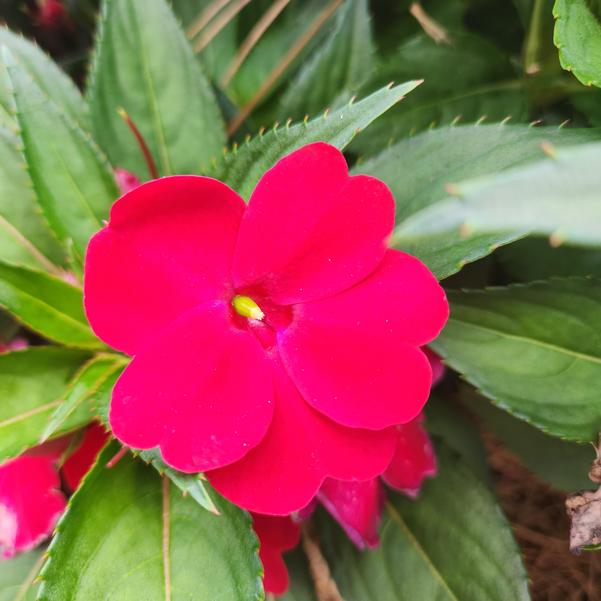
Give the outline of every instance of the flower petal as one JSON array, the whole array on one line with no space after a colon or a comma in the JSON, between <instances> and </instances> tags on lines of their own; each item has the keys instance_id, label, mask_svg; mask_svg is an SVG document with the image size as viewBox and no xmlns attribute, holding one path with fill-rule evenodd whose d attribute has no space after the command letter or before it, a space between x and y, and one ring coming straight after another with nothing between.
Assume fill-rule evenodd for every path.
<instances>
[{"instance_id":1,"label":"flower petal","mask_svg":"<svg viewBox=\"0 0 601 601\"><path fill-rule=\"evenodd\" d=\"M268 360L261 346L251 334L236 328L230 323L229 308L224 302L195 308L176 321L131 362L117 382L113 392L109 418L114 435L126 445L138 449L147 449L159 446L165 462L176 469L186 472L198 472L228 464L241 458L262 440L271 421L273 410L273 386Z\"/></svg>"},{"instance_id":2,"label":"flower petal","mask_svg":"<svg viewBox=\"0 0 601 601\"><path fill-rule=\"evenodd\" d=\"M349 176L344 156L335 147L319 142L305 146L283 158L264 175L253 192L241 223L233 264L233 280L238 289L257 288L278 304L288 304L320 298L345 289L362 279L374 269L384 255L386 241L392 231L394 223L394 201L391 193L384 183L370 176Z\"/></svg>"},{"instance_id":3,"label":"flower petal","mask_svg":"<svg viewBox=\"0 0 601 601\"><path fill-rule=\"evenodd\" d=\"M282 556L283 552L293 549L298 543L300 539L300 528L287 516L272 516L257 514L252 514L253 522L253 527L259 539L260 545L260 556L264 569L264 587L266 592L276 595L281 595L287 590L289 578L287 569Z\"/></svg>"},{"instance_id":4,"label":"flower petal","mask_svg":"<svg viewBox=\"0 0 601 601\"><path fill-rule=\"evenodd\" d=\"M207 472L206 477L218 491L232 502L248 510L265 514L284 515L300 510L308 504L327 476L345 480L366 480L381 474L391 461L395 438L394 428L376 432L342 427L315 411L304 401L286 373L277 357L272 355L274 369L275 409L272 423L263 441L241 460L227 467Z\"/></svg>"},{"instance_id":5,"label":"flower petal","mask_svg":"<svg viewBox=\"0 0 601 601\"><path fill-rule=\"evenodd\" d=\"M109 224L92 238L87 250L84 280L85 307L88 319L96 334L110 346L132 355L140 351L154 335L184 312L200 303L223 298L230 287L229 274L231 259L244 204L240 197L225 185L211 178L195 176L174 176L151 181L136 188L122 197L113 205Z\"/></svg>"},{"instance_id":6,"label":"flower petal","mask_svg":"<svg viewBox=\"0 0 601 601\"><path fill-rule=\"evenodd\" d=\"M32 549L50 535L59 517L66 506L66 501L60 490L60 480L56 469L54 453L48 455L23 455L0 465L0 554L5 557L10 557L19 552Z\"/></svg>"},{"instance_id":7,"label":"flower petal","mask_svg":"<svg viewBox=\"0 0 601 601\"><path fill-rule=\"evenodd\" d=\"M319 500L345 531L352 542L361 550L367 547L374 548L379 544L378 530L384 498L382 488L378 478L360 482L350 482L328 478L323 483L318 494Z\"/></svg>"},{"instance_id":8,"label":"flower petal","mask_svg":"<svg viewBox=\"0 0 601 601\"><path fill-rule=\"evenodd\" d=\"M423 427L423 419L421 417L407 424L397 427L398 435L394 457L391 463L383 475L383 479L387 484L411 497L417 497L424 479L435 475L437 471L437 465L433 446L427 432Z\"/></svg>"},{"instance_id":9,"label":"flower petal","mask_svg":"<svg viewBox=\"0 0 601 601\"><path fill-rule=\"evenodd\" d=\"M278 333L278 345L286 367L305 399L325 415L346 426L378 429L412 420L420 411L428 397L431 380L431 371L427 360L417 346L429 341L440 332L448 316L448 304L443 290L427 268L416 259L398 251L389 250L377 269L361 283L332 297L295 306L293 324Z\"/></svg>"},{"instance_id":10,"label":"flower petal","mask_svg":"<svg viewBox=\"0 0 601 601\"><path fill-rule=\"evenodd\" d=\"M62 466L61 472L67 486L71 491L75 491L83 478L93 465L99 453L106 443L109 437L106 431L99 423L95 422L86 428L80 443L73 451L65 461Z\"/></svg>"},{"instance_id":11,"label":"flower petal","mask_svg":"<svg viewBox=\"0 0 601 601\"><path fill-rule=\"evenodd\" d=\"M446 372L446 367L442 360L440 356L433 351L429 347L425 347L421 350L423 350L430 363L431 368L432 372L432 388L434 388L443 378Z\"/></svg>"}]
</instances>

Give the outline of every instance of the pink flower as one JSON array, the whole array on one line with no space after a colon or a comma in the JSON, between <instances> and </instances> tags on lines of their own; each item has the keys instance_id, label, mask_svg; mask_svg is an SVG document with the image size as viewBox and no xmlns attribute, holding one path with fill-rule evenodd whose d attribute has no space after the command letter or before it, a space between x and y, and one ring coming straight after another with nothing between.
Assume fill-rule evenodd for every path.
<instances>
[{"instance_id":1,"label":"pink flower","mask_svg":"<svg viewBox=\"0 0 601 601\"><path fill-rule=\"evenodd\" d=\"M433 387L441 381L445 374L446 368L439 355L438 355L428 347L424 347L423 350L430 363L431 368L432 372L432 382L431 386Z\"/></svg>"},{"instance_id":2,"label":"pink flower","mask_svg":"<svg viewBox=\"0 0 601 601\"><path fill-rule=\"evenodd\" d=\"M121 194L125 194L138 187L141 183L136 175L124 169L120 168L116 168L114 172L115 179L118 188Z\"/></svg>"},{"instance_id":3,"label":"pink flower","mask_svg":"<svg viewBox=\"0 0 601 601\"><path fill-rule=\"evenodd\" d=\"M368 480L386 471L397 445L396 425L409 422L420 413L430 390L431 368L420 347L435 338L448 318L448 305L442 288L423 264L407 254L385 248L394 224L394 201L388 188L374 177L349 175L343 154L323 142L305 146L279 161L257 184L247 207L237 194L219 181L199 176L174 176L147 182L119 199L111 210L110 223L92 238L87 252L84 281L86 313L95 332L104 342L134 357L114 388L110 411L112 432L126 445L138 449L160 448L165 463L184 472L205 471L212 485L231 501L254 512L284 515L306 506L327 477L343 480Z\"/></svg>"},{"instance_id":4,"label":"pink flower","mask_svg":"<svg viewBox=\"0 0 601 601\"><path fill-rule=\"evenodd\" d=\"M71 491L75 491L78 487L81 481L94 463L98 455L108 440L108 435L102 426L99 423L95 422L86 428L80 443L73 451L71 455L64 461L61 471L62 475L67 486Z\"/></svg>"},{"instance_id":5,"label":"pink flower","mask_svg":"<svg viewBox=\"0 0 601 601\"><path fill-rule=\"evenodd\" d=\"M17 351L27 349L30 343L24 338L20 337L15 337L9 342L5 344L5 343L0 342L0 354L13 351Z\"/></svg>"},{"instance_id":6,"label":"pink flower","mask_svg":"<svg viewBox=\"0 0 601 601\"><path fill-rule=\"evenodd\" d=\"M259 555L264 568L264 587L266 592L278 595L282 594L287 590L289 578L287 569L282 556L283 552L293 549L298 543L300 539L300 527L292 521L290 517L253 514L253 527L259 539L260 545Z\"/></svg>"},{"instance_id":7,"label":"pink flower","mask_svg":"<svg viewBox=\"0 0 601 601\"><path fill-rule=\"evenodd\" d=\"M65 23L67 19L65 8L61 0L39 0L37 10L35 17L36 24L41 28L50 30L57 29Z\"/></svg>"},{"instance_id":8,"label":"pink flower","mask_svg":"<svg viewBox=\"0 0 601 601\"><path fill-rule=\"evenodd\" d=\"M19 552L32 549L49 536L66 505L66 500L60 489L60 480L56 467L56 453L52 450L47 454L22 455L0 465L0 551L3 557L10 557Z\"/></svg>"}]
</instances>

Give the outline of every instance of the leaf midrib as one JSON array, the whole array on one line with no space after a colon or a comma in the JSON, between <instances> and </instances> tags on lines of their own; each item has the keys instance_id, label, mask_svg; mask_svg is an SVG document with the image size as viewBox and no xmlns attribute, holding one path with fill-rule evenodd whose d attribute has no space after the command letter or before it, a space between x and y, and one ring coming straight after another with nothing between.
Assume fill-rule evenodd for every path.
<instances>
[{"instance_id":1,"label":"leaf midrib","mask_svg":"<svg viewBox=\"0 0 601 601\"><path fill-rule=\"evenodd\" d=\"M543 348L578 359L601 365L601 358L583 353L564 347L556 345L534 338L529 338L515 334L510 334L501 330L468 321L450 317L448 321L469 326L481 330L491 333L510 340L514 340L522 343L529 344Z\"/></svg>"},{"instance_id":2,"label":"leaf midrib","mask_svg":"<svg viewBox=\"0 0 601 601\"><path fill-rule=\"evenodd\" d=\"M440 585L442 590L446 592L450 599L454 601L460 601L448 584L440 572L428 556L424 548L393 505L388 501L386 504L386 508L392 520L397 524L411 544L413 545L416 551Z\"/></svg>"}]
</instances>

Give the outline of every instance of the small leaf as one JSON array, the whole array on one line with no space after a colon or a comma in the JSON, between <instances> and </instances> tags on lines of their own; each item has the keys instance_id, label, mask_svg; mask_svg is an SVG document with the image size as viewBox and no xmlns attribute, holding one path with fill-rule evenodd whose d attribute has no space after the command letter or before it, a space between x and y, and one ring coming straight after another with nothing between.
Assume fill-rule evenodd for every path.
<instances>
[{"instance_id":1,"label":"small leaf","mask_svg":"<svg viewBox=\"0 0 601 601\"><path fill-rule=\"evenodd\" d=\"M321 46L290 83L281 99L279 112L282 118L301 118L306 114L314 114L329 107L340 105L340 99L347 100L354 93L359 91L359 87L371 74L375 50L372 38L371 21L367 0L349 0L338 11L335 28Z\"/></svg>"},{"instance_id":2,"label":"small leaf","mask_svg":"<svg viewBox=\"0 0 601 601\"><path fill-rule=\"evenodd\" d=\"M447 291L451 307L451 316L443 332L432 345L450 367L461 373L466 379L500 407L553 435L579 442L593 441L601 429L601 339L598 333L601 316L601 280L573 278L475 291Z\"/></svg>"},{"instance_id":3,"label":"small leaf","mask_svg":"<svg viewBox=\"0 0 601 601\"><path fill-rule=\"evenodd\" d=\"M4 559L0 562L0 601L34 601L39 587L38 583L33 582L42 566L43 560L43 551L36 550L21 554L8 560Z\"/></svg>"},{"instance_id":4,"label":"small leaf","mask_svg":"<svg viewBox=\"0 0 601 601\"><path fill-rule=\"evenodd\" d=\"M210 486L203 481L200 474L191 474L180 472L172 468L165 464L159 452L155 449L139 452L139 455L143 461L150 464L161 474L167 475L174 484L181 490L184 495L188 495L204 508L217 515L219 511L211 497L209 490Z\"/></svg>"},{"instance_id":5,"label":"small leaf","mask_svg":"<svg viewBox=\"0 0 601 601\"><path fill-rule=\"evenodd\" d=\"M386 182L395 196L397 226L392 239L393 245L417 256L427 264L440 279L459 270L465 263L483 257L499 245L513 240L516 236L494 232L479 236L462 236L458 229L441 231L438 236L413 238L405 235L405 220L415 214L415 219L420 221L420 211L428 212L428 208L449 197L445 186L451 183L490 174L544 157L540 144L552 144L559 148L601 138L601 131L594 129L577 129L496 124L445 127L428 131L403 140L366 162L358 165L353 171L375 176Z\"/></svg>"},{"instance_id":6,"label":"small leaf","mask_svg":"<svg viewBox=\"0 0 601 601\"><path fill-rule=\"evenodd\" d=\"M82 290L52 275L22 267L18 267L0 261L0 306L4 308L23 324L50 340L69 346L92 349L105 348L92 332L87 322L83 309Z\"/></svg>"},{"instance_id":7,"label":"small leaf","mask_svg":"<svg viewBox=\"0 0 601 601\"><path fill-rule=\"evenodd\" d=\"M33 347L26 350L0 355L0 462L18 455L24 450L37 444L49 418L60 403L70 380L85 360L89 359L89 354L81 351L51 347ZM72 430L89 422L92 416L89 407L82 406L64 423L60 433Z\"/></svg>"},{"instance_id":8,"label":"small leaf","mask_svg":"<svg viewBox=\"0 0 601 601\"><path fill-rule=\"evenodd\" d=\"M119 449L114 442L102 452L96 464L72 498L49 550L49 559L43 570L39 601L66 601L78 599L97 601L108 599L168 599L172 601L195 599L226 599L230 601L258 601L264 598L260 577L261 567L258 557L258 544L247 513L221 499L216 501L221 515L217 516L201 509L192 499L182 496L181 491L158 476L154 470L130 455L124 457L110 469L105 464Z\"/></svg>"},{"instance_id":9,"label":"small leaf","mask_svg":"<svg viewBox=\"0 0 601 601\"><path fill-rule=\"evenodd\" d=\"M247 200L254 187L265 171L272 167L280 158L306 144L317 141L325 141L343 150L358 133L419 85L420 82L412 81L393 87L385 87L359 102L350 104L340 109L311 121L279 129L275 128L263 135L259 135L224 157L213 170L211 175L225 182Z\"/></svg>"},{"instance_id":10,"label":"small leaf","mask_svg":"<svg viewBox=\"0 0 601 601\"><path fill-rule=\"evenodd\" d=\"M125 109L143 135L154 157L161 175L180 173L198 173L202 166L219 154L225 142L224 126L213 92L172 12L165 0L103 0L95 57L91 73L88 92L95 136L109 157L113 165L133 172L144 180L150 176L135 139L116 111L121 108Z\"/></svg>"},{"instance_id":11,"label":"small leaf","mask_svg":"<svg viewBox=\"0 0 601 601\"><path fill-rule=\"evenodd\" d=\"M389 491L381 530L381 544L377 549L367 552L358 551L333 522L322 520L320 531L333 576L345 601L410 601L432 599L451 601L525 601L529 599L526 573L510 529L489 489L448 448L438 446L439 475L426 483L417 502Z\"/></svg>"},{"instance_id":12,"label":"small leaf","mask_svg":"<svg viewBox=\"0 0 601 601\"><path fill-rule=\"evenodd\" d=\"M97 355L84 365L71 381L62 402L53 413L39 441L43 442L57 432L74 412L86 401L96 394L100 387L127 362L126 358L110 354L106 355Z\"/></svg>"},{"instance_id":13,"label":"small leaf","mask_svg":"<svg viewBox=\"0 0 601 601\"><path fill-rule=\"evenodd\" d=\"M601 14L595 14L596 5L586 0L556 0L553 11L556 20L554 35L554 41L559 50L559 57L562 68L572 72L586 86L594 85L601 88L601 24L599 20Z\"/></svg>"},{"instance_id":14,"label":"small leaf","mask_svg":"<svg viewBox=\"0 0 601 601\"><path fill-rule=\"evenodd\" d=\"M42 91L5 48L2 53L12 87L14 109L28 169L41 207L47 220L58 237L66 247L71 239L80 264L89 239L102 225L102 220L107 218L109 208L118 195L116 185L109 167L90 137Z\"/></svg>"},{"instance_id":15,"label":"small leaf","mask_svg":"<svg viewBox=\"0 0 601 601\"><path fill-rule=\"evenodd\" d=\"M597 166L601 158L601 144L591 143L567 149L547 148L553 157L502 172L498 174L453 186L454 198L449 198L413 215L399 225L395 233L395 243L404 248L417 246L427 248L450 236L458 236L469 242L472 236L487 236L495 232L503 232L511 240L529 233L549 236L553 245L564 243L597 247L601 245L601 205L598 201L598 192L601 180Z\"/></svg>"}]
</instances>

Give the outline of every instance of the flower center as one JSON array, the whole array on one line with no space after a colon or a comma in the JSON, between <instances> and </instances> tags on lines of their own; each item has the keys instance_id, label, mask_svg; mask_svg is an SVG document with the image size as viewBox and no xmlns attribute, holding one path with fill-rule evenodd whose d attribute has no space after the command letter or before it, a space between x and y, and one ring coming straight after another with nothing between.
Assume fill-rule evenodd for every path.
<instances>
[{"instance_id":1,"label":"flower center","mask_svg":"<svg viewBox=\"0 0 601 601\"><path fill-rule=\"evenodd\" d=\"M232 305L234 309L240 316L261 321L265 317L264 313L256 302L251 297L243 295L235 295L232 300Z\"/></svg>"}]
</instances>

